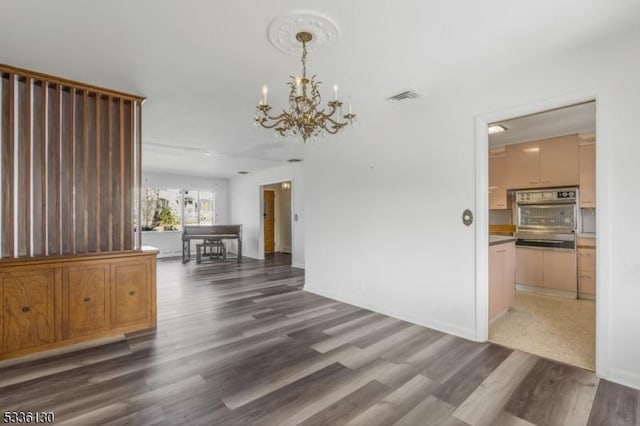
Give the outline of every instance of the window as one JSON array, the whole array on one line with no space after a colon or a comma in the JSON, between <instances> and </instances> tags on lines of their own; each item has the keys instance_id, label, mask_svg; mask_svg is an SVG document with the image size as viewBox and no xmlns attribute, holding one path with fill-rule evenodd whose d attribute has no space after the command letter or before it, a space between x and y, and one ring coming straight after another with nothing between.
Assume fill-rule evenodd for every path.
<instances>
[{"instance_id":1,"label":"window","mask_svg":"<svg viewBox=\"0 0 640 426\"><path fill-rule=\"evenodd\" d=\"M215 209L215 194L211 191L172 189L142 188L141 199L142 231L149 231L180 230L183 225L214 225Z\"/></svg>"}]
</instances>

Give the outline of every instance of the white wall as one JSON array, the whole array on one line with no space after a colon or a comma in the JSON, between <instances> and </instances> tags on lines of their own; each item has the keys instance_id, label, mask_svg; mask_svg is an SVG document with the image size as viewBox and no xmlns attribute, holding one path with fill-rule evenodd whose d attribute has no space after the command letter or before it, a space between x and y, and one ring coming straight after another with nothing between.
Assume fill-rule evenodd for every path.
<instances>
[{"instance_id":1,"label":"white wall","mask_svg":"<svg viewBox=\"0 0 640 426\"><path fill-rule=\"evenodd\" d=\"M295 163L235 177L230 180L230 194L231 218L234 223L243 224L243 255L254 258L260 259L264 258L263 233L261 199L261 186L284 181L291 181L291 194L293 209L292 256L292 265L301 268L305 267L305 196L305 181L303 173L303 163Z\"/></svg>"},{"instance_id":2,"label":"white wall","mask_svg":"<svg viewBox=\"0 0 640 426\"><path fill-rule=\"evenodd\" d=\"M229 183L227 179L213 178L198 176L180 175L167 173L153 172L147 172L143 170L143 179L142 186L158 188L178 188L208 190L213 190L215 193L215 223L220 224L229 224L230 215L229 190L228 192ZM142 241L143 245L149 245L160 249L159 257L181 256L181 231L148 231L142 233Z\"/></svg>"},{"instance_id":3,"label":"white wall","mask_svg":"<svg viewBox=\"0 0 640 426\"><path fill-rule=\"evenodd\" d=\"M461 216L464 208L476 209L475 119L488 113L580 94L597 96L598 286L598 375L640 389L640 324L638 313L640 298L640 265L637 254L637 220L632 212L640 211L640 197L634 196L640 177L640 73L640 31L552 57L542 58L483 81L474 81L473 76L448 93L430 94L420 110L411 104L383 106L380 117L359 117L360 126L338 140L329 138L305 148L306 216L306 289L317 293L472 339L476 338L475 228L462 225Z\"/></svg>"}]
</instances>

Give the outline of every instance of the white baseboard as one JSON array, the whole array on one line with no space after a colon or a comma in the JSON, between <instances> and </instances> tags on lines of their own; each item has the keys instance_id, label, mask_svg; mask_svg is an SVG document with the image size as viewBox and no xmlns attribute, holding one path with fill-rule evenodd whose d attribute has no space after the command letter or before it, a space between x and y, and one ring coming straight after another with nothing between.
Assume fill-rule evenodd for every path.
<instances>
[{"instance_id":1,"label":"white baseboard","mask_svg":"<svg viewBox=\"0 0 640 426\"><path fill-rule=\"evenodd\" d=\"M578 297L577 291L574 292L568 291L557 290L540 287L521 284L516 283L515 287L517 291L535 293L552 296L574 299Z\"/></svg>"},{"instance_id":2,"label":"white baseboard","mask_svg":"<svg viewBox=\"0 0 640 426\"><path fill-rule=\"evenodd\" d=\"M640 375L621 370L615 369L611 369L610 372L609 377L603 377L604 379L626 386L639 390L640 390Z\"/></svg>"},{"instance_id":3,"label":"white baseboard","mask_svg":"<svg viewBox=\"0 0 640 426\"><path fill-rule=\"evenodd\" d=\"M427 320L415 318L386 308L356 301L348 297L344 297L341 295L333 294L320 290L310 289L305 286L304 289L305 291L355 306L375 312L404 321L439 331L469 340L478 341L476 336L475 329L462 328L451 324L445 323L435 320Z\"/></svg>"}]
</instances>

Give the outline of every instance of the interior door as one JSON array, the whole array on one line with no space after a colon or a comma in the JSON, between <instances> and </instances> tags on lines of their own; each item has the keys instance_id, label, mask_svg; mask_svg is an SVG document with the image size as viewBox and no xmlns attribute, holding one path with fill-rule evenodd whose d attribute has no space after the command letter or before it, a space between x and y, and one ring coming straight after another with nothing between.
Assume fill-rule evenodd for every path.
<instances>
[{"instance_id":1,"label":"interior door","mask_svg":"<svg viewBox=\"0 0 640 426\"><path fill-rule=\"evenodd\" d=\"M275 223L274 206L275 192L266 190L264 192L264 241L265 245L264 249L265 253L270 253L274 252L275 246L275 231L274 233Z\"/></svg>"}]
</instances>

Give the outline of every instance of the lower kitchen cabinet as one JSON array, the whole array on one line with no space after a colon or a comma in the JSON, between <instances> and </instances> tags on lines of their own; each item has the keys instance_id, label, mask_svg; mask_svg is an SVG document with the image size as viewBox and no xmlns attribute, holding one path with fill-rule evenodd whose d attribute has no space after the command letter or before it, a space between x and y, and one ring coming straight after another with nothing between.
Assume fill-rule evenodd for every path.
<instances>
[{"instance_id":1,"label":"lower kitchen cabinet","mask_svg":"<svg viewBox=\"0 0 640 426\"><path fill-rule=\"evenodd\" d=\"M2 313L0 320L2 324L2 333L1 352L19 352L31 349L35 349L52 343L55 339L54 292L54 269L48 268L41 269L37 268L27 271L1 273Z\"/></svg>"},{"instance_id":2,"label":"lower kitchen cabinet","mask_svg":"<svg viewBox=\"0 0 640 426\"><path fill-rule=\"evenodd\" d=\"M529 286L568 293L576 294L577 290L577 276L576 257L575 252L565 250L532 248L518 247L516 250L516 283Z\"/></svg>"},{"instance_id":3,"label":"lower kitchen cabinet","mask_svg":"<svg viewBox=\"0 0 640 426\"><path fill-rule=\"evenodd\" d=\"M489 251L489 321L503 313L514 303L515 295L515 277L516 261L515 257L516 253L514 241L490 246Z\"/></svg>"},{"instance_id":4,"label":"lower kitchen cabinet","mask_svg":"<svg viewBox=\"0 0 640 426\"><path fill-rule=\"evenodd\" d=\"M591 238L579 238L577 251L578 255L578 288L579 296L591 299L595 297L596 289L596 256L595 239Z\"/></svg>"},{"instance_id":5,"label":"lower kitchen cabinet","mask_svg":"<svg viewBox=\"0 0 640 426\"><path fill-rule=\"evenodd\" d=\"M49 259L25 259L9 262L0 262L0 360L13 358L31 353L54 349L77 343L117 336L130 332L155 329L156 323L156 250L142 252L106 254Z\"/></svg>"},{"instance_id":6,"label":"lower kitchen cabinet","mask_svg":"<svg viewBox=\"0 0 640 426\"><path fill-rule=\"evenodd\" d=\"M549 289L571 292L577 292L577 279L576 256L574 251L548 249L543 251L544 266L543 279L543 287Z\"/></svg>"}]
</instances>

